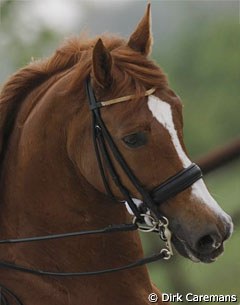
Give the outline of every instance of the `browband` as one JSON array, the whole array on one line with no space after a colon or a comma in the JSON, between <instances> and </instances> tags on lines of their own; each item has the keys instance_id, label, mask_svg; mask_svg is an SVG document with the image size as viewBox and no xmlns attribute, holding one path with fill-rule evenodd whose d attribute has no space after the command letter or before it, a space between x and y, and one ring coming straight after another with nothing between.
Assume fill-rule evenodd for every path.
<instances>
[{"instance_id":1,"label":"browband","mask_svg":"<svg viewBox=\"0 0 240 305\"><path fill-rule=\"evenodd\" d=\"M129 95L112 99L105 101L100 102L96 102L94 106L92 104L90 108L93 110L94 109L103 107L119 103L127 101L131 99L133 99L137 97L141 97L148 96L154 93L156 89L156 88L152 87L154 88L152 88L148 90L143 94L138 96L136 95Z\"/></svg>"}]
</instances>

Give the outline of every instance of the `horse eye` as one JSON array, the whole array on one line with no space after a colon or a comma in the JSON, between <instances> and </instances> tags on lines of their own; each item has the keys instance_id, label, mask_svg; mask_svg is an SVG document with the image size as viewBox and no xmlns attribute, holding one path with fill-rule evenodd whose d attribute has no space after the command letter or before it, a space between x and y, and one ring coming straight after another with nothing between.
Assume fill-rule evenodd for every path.
<instances>
[{"instance_id":1,"label":"horse eye","mask_svg":"<svg viewBox=\"0 0 240 305\"><path fill-rule=\"evenodd\" d=\"M142 132L137 132L139 133L134 133L126 136L122 138L123 142L129 147L132 148L136 148L145 145L147 142L147 137L146 133Z\"/></svg>"}]
</instances>

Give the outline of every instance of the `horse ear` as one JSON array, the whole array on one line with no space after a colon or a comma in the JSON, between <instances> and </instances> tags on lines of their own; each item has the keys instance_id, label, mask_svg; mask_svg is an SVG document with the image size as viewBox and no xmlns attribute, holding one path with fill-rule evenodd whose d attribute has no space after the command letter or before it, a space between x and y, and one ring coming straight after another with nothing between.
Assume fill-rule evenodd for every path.
<instances>
[{"instance_id":1,"label":"horse ear","mask_svg":"<svg viewBox=\"0 0 240 305\"><path fill-rule=\"evenodd\" d=\"M93 71L94 77L98 85L103 88L106 88L110 86L112 81L111 69L112 67L112 58L110 53L105 47L101 39L99 39L96 44L93 50Z\"/></svg>"},{"instance_id":2,"label":"horse ear","mask_svg":"<svg viewBox=\"0 0 240 305\"><path fill-rule=\"evenodd\" d=\"M128 46L134 50L139 52L147 56L151 52L152 42L153 40L151 30L151 6L149 2L145 14L142 19L137 26L137 27L130 37L128 44Z\"/></svg>"}]
</instances>

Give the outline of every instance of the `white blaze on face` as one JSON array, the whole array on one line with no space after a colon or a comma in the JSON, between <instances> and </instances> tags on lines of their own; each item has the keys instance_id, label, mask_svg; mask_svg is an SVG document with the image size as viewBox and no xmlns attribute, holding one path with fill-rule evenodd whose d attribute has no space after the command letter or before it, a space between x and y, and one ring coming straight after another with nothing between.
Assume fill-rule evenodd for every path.
<instances>
[{"instance_id":1,"label":"white blaze on face","mask_svg":"<svg viewBox=\"0 0 240 305\"><path fill-rule=\"evenodd\" d=\"M167 129L171 137L174 146L179 157L182 162L184 168L187 168L190 164L191 166L191 162L186 155L182 147L178 137L177 132L174 125L171 107L168 103L163 101L156 97L152 95L151 95L148 100L148 106L153 115L161 125Z\"/></svg>"},{"instance_id":2,"label":"white blaze on face","mask_svg":"<svg viewBox=\"0 0 240 305\"><path fill-rule=\"evenodd\" d=\"M152 114L155 119L168 131L177 154L182 163L184 169L186 168L192 163L187 156L184 151L178 137L177 131L175 128L173 119L172 110L170 104L162 100L155 96L151 95L148 99L148 107ZM191 186L191 195L195 198L200 202L206 205L217 214L225 218L229 218L227 214L223 211L212 197L208 191L202 179L200 179Z\"/></svg>"}]
</instances>

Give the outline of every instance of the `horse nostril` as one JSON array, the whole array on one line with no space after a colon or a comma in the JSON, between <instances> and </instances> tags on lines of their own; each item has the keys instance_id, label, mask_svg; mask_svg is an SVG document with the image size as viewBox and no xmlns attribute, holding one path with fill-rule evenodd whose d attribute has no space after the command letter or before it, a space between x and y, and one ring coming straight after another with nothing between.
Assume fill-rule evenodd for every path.
<instances>
[{"instance_id":1,"label":"horse nostril","mask_svg":"<svg viewBox=\"0 0 240 305\"><path fill-rule=\"evenodd\" d=\"M196 245L196 249L201 252L206 253L212 252L220 247L222 243L221 243L219 238L217 235L213 234L207 234L209 235L205 235L199 239Z\"/></svg>"}]
</instances>

